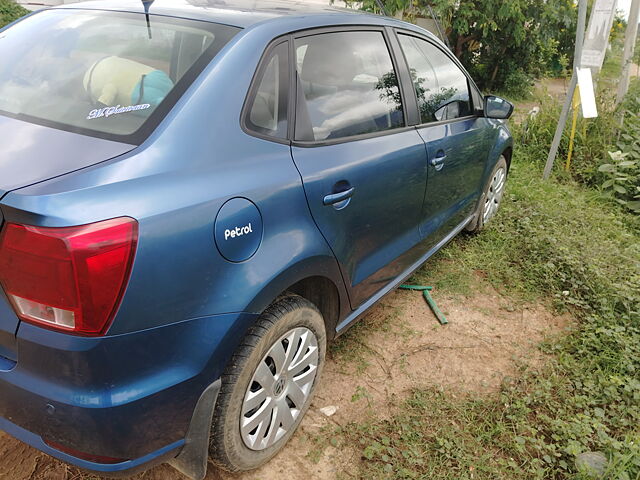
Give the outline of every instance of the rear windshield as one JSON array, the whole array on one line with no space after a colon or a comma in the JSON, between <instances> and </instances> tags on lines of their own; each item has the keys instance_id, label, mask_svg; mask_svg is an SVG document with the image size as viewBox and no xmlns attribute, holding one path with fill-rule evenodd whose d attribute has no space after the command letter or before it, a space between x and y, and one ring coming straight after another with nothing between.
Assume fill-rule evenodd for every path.
<instances>
[{"instance_id":1,"label":"rear windshield","mask_svg":"<svg viewBox=\"0 0 640 480\"><path fill-rule=\"evenodd\" d=\"M206 65L240 29L213 23L134 13L61 9L43 11L20 22L0 34L0 114L60 129L139 145L153 130Z\"/></svg>"}]
</instances>

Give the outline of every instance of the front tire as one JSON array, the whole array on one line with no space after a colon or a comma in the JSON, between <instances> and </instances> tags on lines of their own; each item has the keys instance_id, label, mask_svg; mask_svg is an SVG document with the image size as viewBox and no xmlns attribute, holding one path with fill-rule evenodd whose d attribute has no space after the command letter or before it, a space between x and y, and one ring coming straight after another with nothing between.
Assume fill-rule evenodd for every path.
<instances>
[{"instance_id":1,"label":"front tire","mask_svg":"<svg viewBox=\"0 0 640 480\"><path fill-rule=\"evenodd\" d=\"M299 296L290 294L279 298L263 313L254 326L250 328L244 340L232 358L222 377L222 385L215 409L210 447L210 455L213 462L227 471L235 472L253 469L265 463L280 451L296 430L309 406L324 364L326 348L326 334L323 318L314 304Z\"/></svg>"},{"instance_id":2,"label":"front tire","mask_svg":"<svg viewBox=\"0 0 640 480\"><path fill-rule=\"evenodd\" d=\"M505 156L501 155L496 165L492 171L485 187L473 218L466 228L466 230L472 233L476 233L482 230L487 223L494 217L498 210L503 197L507 176L507 164Z\"/></svg>"}]
</instances>

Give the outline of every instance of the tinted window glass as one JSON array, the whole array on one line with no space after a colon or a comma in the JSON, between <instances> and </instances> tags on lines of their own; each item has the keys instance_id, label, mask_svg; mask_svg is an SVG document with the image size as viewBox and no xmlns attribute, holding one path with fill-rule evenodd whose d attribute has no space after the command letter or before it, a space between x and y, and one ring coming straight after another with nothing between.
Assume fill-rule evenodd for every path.
<instances>
[{"instance_id":1,"label":"tinted window glass","mask_svg":"<svg viewBox=\"0 0 640 480\"><path fill-rule=\"evenodd\" d=\"M388 130L405 125L397 78L382 32L362 32L330 33L296 39L296 61L299 82L298 95L298 112L296 126L296 139L323 141Z\"/></svg>"},{"instance_id":2,"label":"tinted window glass","mask_svg":"<svg viewBox=\"0 0 640 480\"><path fill-rule=\"evenodd\" d=\"M192 80L239 29L205 22L150 15L148 25L144 14L73 10L50 10L41 12L20 22L2 33L0 47L0 114L81 133L135 143L142 141L145 127L147 133L162 118Z\"/></svg>"},{"instance_id":3,"label":"tinted window glass","mask_svg":"<svg viewBox=\"0 0 640 480\"><path fill-rule=\"evenodd\" d=\"M246 125L252 130L267 135L286 139L287 131L288 81L289 77L288 62L288 43L284 42L276 46L262 64L261 69L261 75L258 80L258 86L252 99Z\"/></svg>"},{"instance_id":4,"label":"tinted window glass","mask_svg":"<svg viewBox=\"0 0 640 480\"><path fill-rule=\"evenodd\" d=\"M418 100L422 123L453 119L470 115L472 112L467 79L465 75L460 69L447 55L434 45L426 41L407 35L399 35L399 39L409 67Z\"/></svg>"}]
</instances>

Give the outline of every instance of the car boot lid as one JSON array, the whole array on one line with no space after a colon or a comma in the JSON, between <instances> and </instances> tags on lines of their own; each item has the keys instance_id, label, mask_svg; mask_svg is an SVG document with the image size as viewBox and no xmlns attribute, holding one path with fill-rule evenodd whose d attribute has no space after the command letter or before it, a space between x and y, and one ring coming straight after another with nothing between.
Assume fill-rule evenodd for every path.
<instances>
[{"instance_id":1,"label":"car boot lid","mask_svg":"<svg viewBox=\"0 0 640 480\"><path fill-rule=\"evenodd\" d=\"M135 145L111 141L56 129L19 120L0 115L0 130L3 140L0 152L0 199L9 191L24 187L90 166L123 154L133 149Z\"/></svg>"}]
</instances>

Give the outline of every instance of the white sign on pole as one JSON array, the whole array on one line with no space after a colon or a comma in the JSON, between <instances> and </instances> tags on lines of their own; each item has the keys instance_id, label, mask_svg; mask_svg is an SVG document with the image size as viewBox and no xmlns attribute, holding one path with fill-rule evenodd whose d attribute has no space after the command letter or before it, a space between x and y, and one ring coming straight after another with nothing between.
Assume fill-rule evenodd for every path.
<instances>
[{"instance_id":1,"label":"white sign on pole","mask_svg":"<svg viewBox=\"0 0 640 480\"><path fill-rule=\"evenodd\" d=\"M609 37L614 17L616 4L616 0L596 0L593 9L584 42L579 66L595 68L599 70L602 66L608 44Z\"/></svg>"},{"instance_id":2,"label":"white sign on pole","mask_svg":"<svg viewBox=\"0 0 640 480\"><path fill-rule=\"evenodd\" d=\"M590 68L577 68L577 79L580 95L580 101L582 108L583 118L594 118L598 116L594 90Z\"/></svg>"}]
</instances>

